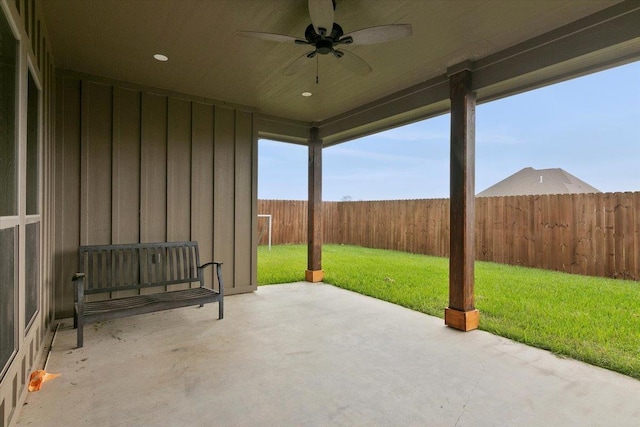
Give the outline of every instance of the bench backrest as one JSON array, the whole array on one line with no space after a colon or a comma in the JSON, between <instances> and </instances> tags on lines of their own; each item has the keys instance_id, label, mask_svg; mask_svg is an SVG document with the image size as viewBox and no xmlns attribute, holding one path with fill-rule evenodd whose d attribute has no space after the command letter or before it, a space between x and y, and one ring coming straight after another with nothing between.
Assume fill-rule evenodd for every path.
<instances>
[{"instance_id":1,"label":"bench backrest","mask_svg":"<svg viewBox=\"0 0 640 427\"><path fill-rule=\"evenodd\" d=\"M183 283L198 282L204 287L204 278L199 277L198 268L200 264L198 247L197 242L172 242L83 246L79 247L79 272L85 274L84 282L85 294L92 294L160 286Z\"/></svg>"}]
</instances>

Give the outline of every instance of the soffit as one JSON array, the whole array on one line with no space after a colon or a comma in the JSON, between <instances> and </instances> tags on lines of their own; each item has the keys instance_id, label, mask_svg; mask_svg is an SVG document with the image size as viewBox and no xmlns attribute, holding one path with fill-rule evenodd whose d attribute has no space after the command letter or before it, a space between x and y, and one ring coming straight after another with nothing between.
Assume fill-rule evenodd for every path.
<instances>
[{"instance_id":1,"label":"soffit","mask_svg":"<svg viewBox=\"0 0 640 427\"><path fill-rule=\"evenodd\" d=\"M307 46L289 45L240 37L235 34L236 30L262 31L302 37L310 21L305 0L234 0L200 1L58 0L43 2L46 23L57 66L61 68L244 106L264 114L305 122L321 122L446 73L447 68L467 60L476 61L594 13L619 2L594 0L510 1L337 0L335 20L348 32L371 26L398 23L412 23L414 33L410 38L373 46L351 46L346 48L367 61L374 70L366 76L356 75L338 65L332 56L321 56L318 61L319 83L315 83L316 61L312 60L295 76L283 76L282 72L288 64L308 50ZM165 63L155 61L151 56L159 51L171 58ZM301 97L303 91L314 92L311 98Z\"/></svg>"}]
</instances>

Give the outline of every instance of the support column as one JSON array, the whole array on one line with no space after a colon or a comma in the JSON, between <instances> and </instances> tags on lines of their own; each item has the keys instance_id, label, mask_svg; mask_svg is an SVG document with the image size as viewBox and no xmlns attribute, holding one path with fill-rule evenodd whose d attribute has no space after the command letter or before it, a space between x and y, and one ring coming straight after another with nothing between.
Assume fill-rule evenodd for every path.
<instances>
[{"instance_id":1,"label":"support column","mask_svg":"<svg viewBox=\"0 0 640 427\"><path fill-rule=\"evenodd\" d=\"M308 170L308 265L305 274L305 280L313 283L322 281L324 277L321 260L322 256L322 238L323 234L322 215L322 142L318 136L318 128L312 127L310 132Z\"/></svg>"},{"instance_id":2,"label":"support column","mask_svg":"<svg viewBox=\"0 0 640 427\"><path fill-rule=\"evenodd\" d=\"M445 325L464 331L475 329L479 326L479 312L475 309L474 294L475 222L475 116L476 95L471 91L472 74L470 70L466 68L450 74L451 125L450 180L450 250L449 273L449 307L445 309Z\"/></svg>"}]
</instances>

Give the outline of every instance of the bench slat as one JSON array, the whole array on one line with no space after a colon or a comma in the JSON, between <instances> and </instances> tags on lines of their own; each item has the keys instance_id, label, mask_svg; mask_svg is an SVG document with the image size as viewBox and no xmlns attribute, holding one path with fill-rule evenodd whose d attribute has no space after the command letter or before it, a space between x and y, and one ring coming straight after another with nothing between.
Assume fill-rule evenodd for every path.
<instances>
[{"instance_id":1,"label":"bench slat","mask_svg":"<svg viewBox=\"0 0 640 427\"><path fill-rule=\"evenodd\" d=\"M218 293L207 288L193 288L183 290L153 294L142 295L112 299L102 301L86 302L84 309L85 316L90 316L97 313L130 308L152 304L163 301L167 302L172 301L190 300L205 297L209 298L217 296Z\"/></svg>"},{"instance_id":2,"label":"bench slat","mask_svg":"<svg viewBox=\"0 0 640 427\"><path fill-rule=\"evenodd\" d=\"M141 278L139 262L140 260L140 250L135 249L129 253L131 270L130 271L130 277L129 279L131 284L135 283L139 283L142 281Z\"/></svg>"},{"instance_id":3,"label":"bench slat","mask_svg":"<svg viewBox=\"0 0 640 427\"><path fill-rule=\"evenodd\" d=\"M182 262L184 265L184 275L188 277L193 270L193 257L192 253L194 253L190 250L191 249L186 247L181 249L182 255Z\"/></svg>"},{"instance_id":4,"label":"bench slat","mask_svg":"<svg viewBox=\"0 0 640 427\"><path fill-rule=\"evenodd\" d=\"M113 267L113 251L107 252L105 250L105 269L106 283L113 283L112 269Z\"/></svg>"},{"instance_id":5,"label":"bench slat","mask_svg":"<svg viewBox=\"0 0 640 427\"><path fill-rule=\"evenodd\" d=\"M139 295L129 297L117 298L101 301L85 302L84 307L85 315L89 315L103 311L122 310L143 305L152 304L159 301L172 301L187 300L205 297L215 297L219 293L207 288L195 288L169 292L163 292L155 294Z\"/></svg>"},{"instance_id":6,"label":"bench slat","mask_svg":"<svg viewBox=\"0 0 640 427\"><path fill-rule=\"evenodd\" d=\"M167 280L166 273L166 249L156 248L157 257L156 262L156 269L158 273L158 276L162 282Z\"/></svg>"},{"instance_id":7,"label":"bench slat","mask_svg":"<svg viewBox=\"0 0 640 427\"><path fill-rule=\"evenodd\" d=\"M123 291L144 289L151 288L157 288L162 287L163 289L167 286L172 285L186 283L192 283L199 282L199 279L195 278L194 279L186 280L181 279L168 281L163 281L159 283L145 283L139 284L139 283L128 285L123 285L116 287L93 289L89 290L85 289L85 295L106 294Z\"/></svg>"},{"instance_id":8,"label":"bench slat","mask_svg":"<svg viewBox=\"0 0 640 427\"><path fill-rule=\"evenodd\" d=\"M180 298L173 300L156 300L152 302L139 304L130 306L123 306L116 309L96 312L84 317L85 321L93 323L94 322L108 320L127 316L178 308L204 304L215 302L222 303L222 297L218 294L206 288L195 288L182 291L167 292L167 294L171 294L189 291L199 291L205 289L208 293L195 297ZM129 298L148 297L158 295L164 295L164 293L156 294L135 296Z\"/></svg>"},{"instance_id":9,"label":"bench slat","mask_svg":"<svg viewBox=\"0 0 640 427\"><path fill-rule=\"evenodd\" d=\"M169 248L168 251L167 255L168 263L168 276L169 280L174 280L176 279L174 271L175 271L175 252L174 248Z\"/></svg>"}]
</instances>

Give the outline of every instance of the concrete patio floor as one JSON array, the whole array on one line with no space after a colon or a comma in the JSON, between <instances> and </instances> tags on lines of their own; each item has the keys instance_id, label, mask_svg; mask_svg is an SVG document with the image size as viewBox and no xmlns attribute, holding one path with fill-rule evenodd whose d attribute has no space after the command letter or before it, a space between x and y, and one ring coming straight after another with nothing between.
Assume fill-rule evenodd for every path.
<instances>
[{"instance_id":1,"label":"concrete patio floor","mask_svg":"<svg viewBox=\"0 0 640 427\"><path fill-rule=\"evenodd\" d=\"M326 426L333 425L356 426L640 426L640 381L479 331L463 333L444 326L442 320L325 284L296 283L261 287L254 293L225 298L225 320L217 321L217 305L180 309L114 320L86 327L84 349L75 349L75 332L67 320L56 335L46 370L63 375L45 384L41 391L30 393L18 419L18 425L103 426Z\"/></svg>"}]
</instances>

